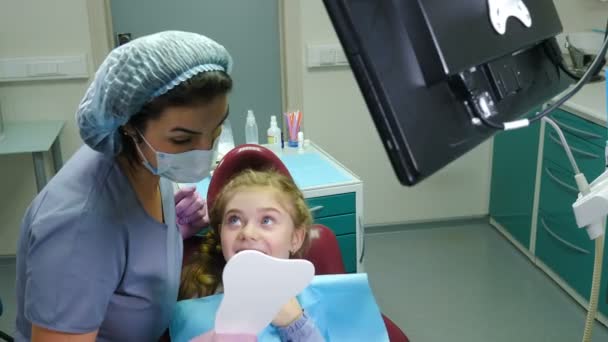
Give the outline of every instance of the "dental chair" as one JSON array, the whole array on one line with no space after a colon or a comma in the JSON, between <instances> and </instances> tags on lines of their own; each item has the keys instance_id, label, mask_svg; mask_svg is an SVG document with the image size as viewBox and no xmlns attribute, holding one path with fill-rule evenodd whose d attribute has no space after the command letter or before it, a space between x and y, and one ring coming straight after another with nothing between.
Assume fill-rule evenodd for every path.
<instances>
[{"instance_id":1,"label":"dental chair","mask_svg":"<svg viewBox=\"0 0 608 342\"><path fill-rule=\"evenodd\" d=\"M12 342L14 341L12 337L2 331L0 331L0 341ZM0 299L0 316L2 316L3 311L3 307L1 297Z\"/></svg>"},{"instance_id":2,"label":"dental chair","mask_svg":"<svg viewBox=\"0 0 608 342\"><path fill-rule=\"evenodd\" d=\"M223 187L233 176L246 169L263 170L273 169L291 178L289 171L277 156L271 151L258 145L241 145L226 154L215 170L208 189L207 198L208 209L212 207L215 199ZM311 230L311 246L304 258L314 264L316 275L337 274L346 274L336 235L327 227L322 225L314 225ZM383 315L383 319L391 342L409 342L407 336L389 319ZM199 247L203 238L196 236L184 241L184 264L188 263L191 256Z\"/></svg>"},{"instance_id":3,"label":"dental chair","mask_svg":"<svg viewBox=\"0 0 608 342\"><path fill-rule=\"evenodd\" d=\"M311 241L310 247L304 259L309 260L315 267L315 275L342 274L346 273L342 257L337 239L334 233L326 226L317 224L312 227L310 235ZM389 337L390 342L408 342L409 340L403 331L397 325L384 315L382 315Z\"/></svg>"}]
</instances>

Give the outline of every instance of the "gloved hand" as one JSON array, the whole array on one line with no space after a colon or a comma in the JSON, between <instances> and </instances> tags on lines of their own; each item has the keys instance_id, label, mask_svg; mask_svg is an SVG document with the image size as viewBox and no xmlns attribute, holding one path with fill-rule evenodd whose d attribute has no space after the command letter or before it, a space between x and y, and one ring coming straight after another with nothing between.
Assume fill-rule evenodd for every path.
<instances>
[{"instance_id":1,"label":"gloved hand","mask_svg":"<svg viewBox=\"0 0 608 342\"><path fill-rule=\"evenodd\" d=\"M208 225L209 221L206 202L196 191L195 187L179 189L174 196L176 208L176 221L183 239L186 239L192 236Z\"/></svg>"}]
</instances>

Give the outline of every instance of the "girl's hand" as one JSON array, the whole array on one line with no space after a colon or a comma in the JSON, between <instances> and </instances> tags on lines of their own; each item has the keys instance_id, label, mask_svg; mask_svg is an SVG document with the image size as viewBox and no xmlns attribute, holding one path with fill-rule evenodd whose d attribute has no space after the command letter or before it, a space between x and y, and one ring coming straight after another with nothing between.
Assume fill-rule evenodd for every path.
<instances>
[{"instance_id":1,"label":"girl's hand","mask_svg":"<svg viewBox=\"0 0 608 342\"><path fill-rule=\"evenodd\" d=\"M277 316L273 319L272 324L278 327L285 327L297 320L302 316L302 308L299 303L296 297L294 297L287 303L283 306Z\"/></svg>"}]
</instances>

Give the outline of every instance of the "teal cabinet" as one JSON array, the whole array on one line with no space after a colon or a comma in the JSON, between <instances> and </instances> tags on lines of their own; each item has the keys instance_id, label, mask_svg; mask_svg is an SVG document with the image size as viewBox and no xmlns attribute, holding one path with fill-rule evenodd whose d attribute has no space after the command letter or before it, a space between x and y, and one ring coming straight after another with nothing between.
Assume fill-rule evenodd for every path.
<instances>
[{"instance_id":1,"label":"teal cabinet","mask_svg":"<svg viewBox=\"0 0 608 342\"><path fill-rule=\"evenodd\" d=\"M334 195L309 198L306 201L313 215L315 224L321 224L326 226L332 230L337 238L346 272L353 273L357 271L357 261L356 238L357 225L356 206L356 193L343 193Z\"/></svg>"},{"instance_id":2,"label":"teal cabinet","mask_svg":"<svg viewBox=\"0 0 608 342\"><path fill-rule=\"evenodd\" d=\"M357 270L356 249L352 247L356 244L356 234L345 234L337 237L338 242L341 251L346 272L349 273L355 273Z\"/></svg>"},{"instance_id":3,"label":"teal cabinet","mask_svg":"<svg viewBox=\"0 0 608 342\"><path fill-rule=\"evenodd\" d=\"M536 123L525 129L503 132L496 135L494 139L490 204L490 216L505 229L526 248L530 248L530 241L534 195L540 132L540 125Z\"/></svg>"},{"instance_id":4,"label":"teal cabinet","mask_svg":"<svg viewBox=\"0 0 608 342\"><path fill-rule=\"evenodd\" d=\"M575 115L561 109L557 109L550 116L562 129L566 133L574 135L603 148L606 142L606 127L601 126L581 118Z\"/></svg>"},{"instance_id":5,"label":"teal cabinet","mask_svg":"<svg viewBox=\"0 0 608 342\"><path fill-rule=\"evenodd\" d=\"M576 201L578 194L573 170L562 144L553 128L547 126L545 133L539 206L539 214L537 218L537 227L536 256L584 299L589 300L590 296L595 254L595 242L589 239L584 229L578 229L572 209L572 204ZM604 147L606 139L606 129L561 110L553 115L553 119L560 125L578 166L589 182L598 177L605 169ZM608 275L607 252L604 257L603 277L600 294L599 311L608 314L606 273Z\"/></svg>"},{"instance_id":6,"label":"teal cabinet","mask_svg":"<svg viewBox=\"0 0 608 342\"><path fill-rule=\"evenodd\" d=\"M545 125L543 130L539 124L525 129L501 133L495 137L494 144L490 205L490 215L511 237L519 242L530 251L529 255L535 263L546 266L554 274L559 285L578 294L575 299L584 304L579 298L588 300L590 296L595 250L595 243L589 239L585 230L577 227L572 208L578 194L573 171L558 135L550 125ZM605 169L606 128L558 108L551 116L562 130L580 169L590 182L599 176ZM604 250L603 273L598 310L608 316L608 249ZM538 154L541 135L543 137L542 146L542 155ZM535 200L538 206L537 216L533 217ZM535 233L531 232L532 226L536 226ZM531 242L531 234L535 234L535 239ZM537 173L541 174L537 184ZM542 158L539 164L538 158Z\"/></svg>"},{"instance_id":7,"label":"teal cabinet","mask_svg":"<svg viewBox=\"0 0 608 342\"><path fill-rule=\"evenodd\" d=\"M573 155L581 172L585 175L589 182L598 177L604 170L604 153L603 148L592 143L575 135L571 134L564 130L564 135L571 149ZM573 170L561 141L555 130L551 127L547 126L545 133L543 158L555 163L564 169L571 172Z\"/></svg>"},{"instance_id":8,"label":"teal cabinet","mask_svg":"<svg viewBox=\"0 0 608 342\"><path fill-rule=\"evenodd\" d=\"M594 256L594 246L584 230L578 228L572 211L572 204L576 199L578 193L572 172L549 160L544 160L541 187L537 228L536 256L556 273L581 295L588 300L589 298Z\"/></svg>"},{"instance_id":9,"label":"teal cabinet","mask_svg":"<svg viewBox=\"0 0 608 342\"><path fill-rule=\"evenodd\" d=\"M339 236L347 234L354 234L356 231L356 218L354 212L350 214L339 215L315 219L315 223L324 225L328 227L333 231L336 236Z\"/></svg>"},{"instance_id":10,"label":"teal cabinet","mask_svg":"<svg viewBox=\"0 0 608 342\"><path fill-rule=\"evenodd\" d=\"M343 193L341 194L309 198L306 201L315 218L328 217L338 215L354 213L356 200L355 193Z\"/></svg>"}]
</instances>

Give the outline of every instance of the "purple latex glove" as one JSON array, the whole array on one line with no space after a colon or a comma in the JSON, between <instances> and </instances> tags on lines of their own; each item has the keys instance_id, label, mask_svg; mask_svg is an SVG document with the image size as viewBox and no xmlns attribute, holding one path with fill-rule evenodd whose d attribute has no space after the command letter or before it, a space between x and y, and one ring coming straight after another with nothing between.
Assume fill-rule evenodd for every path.
<instances>
[{"instance_id":1,"label":"purple latex glove","mask_svg":"<svg viewBox=\"0 0 608 342\"><path fill-rule=\"evenodd\" d=\"M192 236L208 225L209 221L206 202L196 191L195 187L179 189L175 194L174 197L176 208L176 221L183 239L186 239Z\"/></svg>"},{"instance_id":2,"label":"purple latex glove","mask_svg":"<svg viewBox=\"0 0 608 342\"><path fill-rule=\"evenodd\" d=\"M198 336L189 341L192 342L257 342L257 336L253 335L237 334L239 335L233 334L217 334L213 331Z\"/></svg>"}]
</instances>

